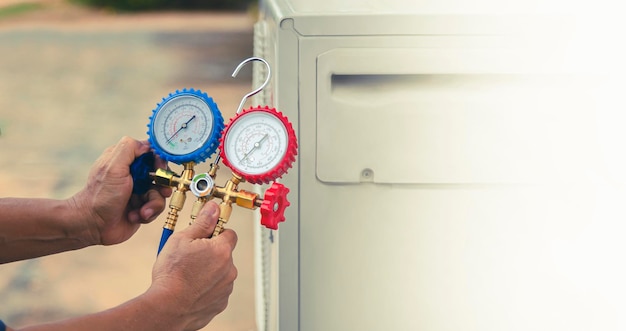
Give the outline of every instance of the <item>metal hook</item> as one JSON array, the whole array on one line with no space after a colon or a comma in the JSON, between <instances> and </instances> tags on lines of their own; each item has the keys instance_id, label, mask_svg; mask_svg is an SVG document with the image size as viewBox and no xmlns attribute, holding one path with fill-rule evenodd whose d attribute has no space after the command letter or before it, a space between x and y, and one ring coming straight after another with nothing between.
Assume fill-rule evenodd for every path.
<instances>
[{"instance_id":1,"label":"metal hook","mask_svg":"<svg viewBox=\"0 0 626 331\"><path fill-rule=\"evenodd\" d=\"M267 69L267 76L264 82L261 86L245 95L244 96L241 101L236 112L237 115L243 108L246 101L249 97L253 96L258 93L265 88L268 84L271 77L271 67L267 61L259 57L250 57L239 64L234 71L231 77L235 78L243 66L250 62L255 61L259 61L264 63ZM217 166L222 158L219 152L213 165Z\"/></svg>"},{"instance_id":2,"label":"metal hook","mask_svg":"<svg viewBox=\"0 0 626 331\"><path fill-rule=\"evenodd\" d=\"M268 84L271 77L271 69L269 63L265 60L259 57L250 57L239 64L234 71L231 77L235 78L239 72L241 68L250 62L255 61L259 61L264 63L267 69L267 74L266 78L264 82L261 86L245 95L242 99L236 112L238 114L243 108L246 101L249 97L253 96L258 93L265 88Z\"/></svg>"}]
</instances>

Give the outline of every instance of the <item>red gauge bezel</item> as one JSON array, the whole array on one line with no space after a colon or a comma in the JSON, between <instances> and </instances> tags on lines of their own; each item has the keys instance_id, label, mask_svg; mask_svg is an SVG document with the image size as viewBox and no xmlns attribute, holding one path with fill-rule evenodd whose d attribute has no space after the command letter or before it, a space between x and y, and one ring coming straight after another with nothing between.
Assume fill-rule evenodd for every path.
<instances>
[{"instance_id":1,"label":"red gauge bezel","mask_svg":"<svg viewBox=\"0 0 626 331\"><path fill-rule=\"evenodd\" d=\"M297 154L297 139L292 125L288 118L274 108L258 106L244 110L231 119L227 126L226 126L220 139L220 156L224 164L236 174L248 182L255 184L267 184L283 176L292 165ZM226 155L224 148L225 141L233 124L240 120L243 117L254 112L261 112L270 114L280 120L286 129L288 137L287 142L288 145L282 158L275 167L264 173L258 174L250 174L235 168Z\"/></svg>"}]
</instances>

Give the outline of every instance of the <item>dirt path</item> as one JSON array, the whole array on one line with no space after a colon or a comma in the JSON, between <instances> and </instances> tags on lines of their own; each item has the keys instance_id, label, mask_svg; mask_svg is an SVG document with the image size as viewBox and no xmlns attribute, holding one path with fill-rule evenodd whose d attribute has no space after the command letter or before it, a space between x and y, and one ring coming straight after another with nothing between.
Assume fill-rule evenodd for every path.
<instances>
[{"instance_id":1,"label":"dirt path","mask_svg":"<svg viewBox=\"0 0 626 331\"><path fill-rule=\"evenodd\" d=\"M240 61L252 55L252 16L247 13L171 13L128 15L115 15L68 6L56 1L44 1L46 9L0 20L0 171L0 196L46 197L59 198L68 197L82 187L90 166L104 148L117 142L123 134L146 139L146 124L153 108L168 93L187 86L202 89L215 99L226 119L231 117L241 97L249 89L251 78L249 69L233 80L229 75ZM95 247L43 258L0 266L0 315L7 324L17 327L107 309L143 292L149 285L151 268L164 216L143 228L126 243L112 247ZM235 254L239 277L228 309L204 330L255 330L254 309L252 233L251 211L237 210L230 225L239 233L239 244ZM224 170L217 178L225 181L228 174ZM203 163L198 170L207 171ZM187 222L181 221L179 227L184 227ZM0 9L7 2L0 1Z\"/></svg>"}]
</instances>

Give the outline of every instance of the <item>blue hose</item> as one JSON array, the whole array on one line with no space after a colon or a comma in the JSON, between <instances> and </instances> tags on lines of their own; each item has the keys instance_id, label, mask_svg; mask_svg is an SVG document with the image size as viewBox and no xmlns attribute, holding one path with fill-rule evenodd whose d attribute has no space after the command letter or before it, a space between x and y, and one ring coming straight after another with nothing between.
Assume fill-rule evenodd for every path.
<instances>
[{"instance_id":1,"label":"blue hose","mask_svg":"<svg viewBox=\"0 0 626 331\"><path fill-rule=\"evenodd\" d=\"M163 228L163 230L161 238L158 249L157 255L159 254L170 236L173 232L174 231L166 228Z\"/></svg>"}]
</instances>

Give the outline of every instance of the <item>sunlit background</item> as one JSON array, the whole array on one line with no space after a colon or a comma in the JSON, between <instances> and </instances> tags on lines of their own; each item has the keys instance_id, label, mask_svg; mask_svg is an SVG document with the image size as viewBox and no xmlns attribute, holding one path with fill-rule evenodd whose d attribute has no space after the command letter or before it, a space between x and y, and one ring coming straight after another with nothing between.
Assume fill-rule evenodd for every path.
<instances>
[{"instance_id":1,"label":"sunlit background","mask_svg":"<svg viewBox=\"0 0 626 331\"><path fill-rule=\"evenodd\" d=\"M195 88L205 91L216 101L226 120L232 116L241 98L251 88L251 68L245 68L235 80L229 76L237 65L252 54L252 27L256 19L253 2L241 0L199 1L132 1L50 0L30 1L0 0L0 196L55 198L67 198L82 188L91 165L105 148L115 143L124 135L146 140L148 118L158 102L176 89ZM0 266L0 318L12 327L21 327L99 311L115 306L144 292L148 287L164 217L160 217L125 243L111 247L96 247ZM234 257L239 274L229 307L203 330L244 331L256 329L254 311L254 288L251 210L235 210L229 226L238 232L239 242ZM179 229L187 225L188 208L182 212ZM197 171L208 171L208 166L203 162Z\"/></svg>"}]
</instances>

